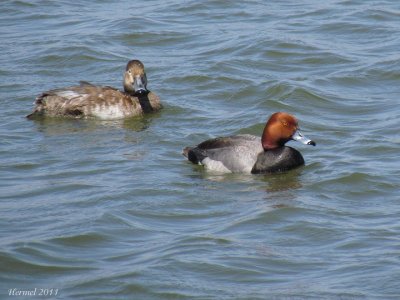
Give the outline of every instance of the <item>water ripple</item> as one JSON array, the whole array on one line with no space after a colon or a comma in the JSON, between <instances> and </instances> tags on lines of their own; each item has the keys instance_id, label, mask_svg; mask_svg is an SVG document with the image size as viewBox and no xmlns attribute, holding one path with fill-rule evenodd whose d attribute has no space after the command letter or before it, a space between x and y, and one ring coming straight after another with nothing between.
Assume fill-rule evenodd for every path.
<instances>
[{"instance_id":1,"label":"water ripple","mask_svg":"<svg viewBox=\"0 0 400 300\"><path fill-rule=\"evenodd\" d=\"M59 299L266 299L296 298L313 299L396 299L398 292L399 181L398 151L399 40L397 19L400 13L396 2L347 1L264 2L256 0L227 4L223 0L197 1L149 1L140 3L104 1L8 1L2 3L0 25L6 29L2 34L0 74L1 121L0 208L2 215L0 222L0 293L6 294L10 288L52 287L60 289ZM294 171L270 176L224 175L207 173L202 167L188 163L181 154L182 148L216 136L240 133L260 135L271 112L283 110L295 114L304 133L318 143L316 148L289 142L305 157L306 165ZM29 121L23 117L31 111L35 97L45 90L75 84L80 80L120 88L126 61L140 58L146 65L149 88L160 95L165 108L160 112L143 118L114 121L48 119Z\"/></svg>"}]
</instances>

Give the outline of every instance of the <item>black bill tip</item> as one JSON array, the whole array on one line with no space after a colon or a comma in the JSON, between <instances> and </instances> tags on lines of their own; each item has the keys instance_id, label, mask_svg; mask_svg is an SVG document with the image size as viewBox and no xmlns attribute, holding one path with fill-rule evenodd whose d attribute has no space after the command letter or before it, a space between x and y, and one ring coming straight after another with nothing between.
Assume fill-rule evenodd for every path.
<instances>
[{"instance_id":1,"label":"black bill tip","mask_svg":"<svg viewBox=\"0 0 400 300\"><path fill-rule=\"evenodd\" d=\"M307 144L308 145L316 146L316 143L314 141L310 140Z\"/></svg>"}]
</instances>

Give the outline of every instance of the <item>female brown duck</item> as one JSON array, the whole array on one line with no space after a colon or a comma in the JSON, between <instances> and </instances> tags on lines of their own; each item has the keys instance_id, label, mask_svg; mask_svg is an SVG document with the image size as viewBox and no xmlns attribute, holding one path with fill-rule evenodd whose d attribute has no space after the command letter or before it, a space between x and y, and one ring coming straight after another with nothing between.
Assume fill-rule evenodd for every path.
<instances>
[{"instance_id":1,"label":"female brown duck","mask_svg":"<svg viewBox=\"0 0 400 300\"><path fill-rule=\"evenodd\" d=\"M132 60L127 63L123 81L124 91L120 91L114 88L107 86L96 86L86 82L80 82L80 85L46 91L36 98L34 111L26 117L30 118L41 115L52 116L65 116L78 118L87 117L97 117L103 119L117 119L135 116L158 110L162 108L159 98L156 94L147 90L147 79L143 63L138 60Z\"/></svg>"}]
</instances>

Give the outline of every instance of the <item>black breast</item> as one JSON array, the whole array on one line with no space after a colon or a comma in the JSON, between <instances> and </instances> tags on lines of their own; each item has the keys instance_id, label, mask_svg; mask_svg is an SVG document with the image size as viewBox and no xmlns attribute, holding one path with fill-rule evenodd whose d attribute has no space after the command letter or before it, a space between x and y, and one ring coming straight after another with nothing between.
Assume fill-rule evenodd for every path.
<instances>
[{"instance_id":1,"label":"black breast","mask_svg":"<svg viewBox=\"0 0 400 300\"><path fill-rule=\"evenodd\" d=\"M300 152L293 148L287 146L279 148L262 152L258 155L257 160L251 172L251 173L256 174L282 172L290 170L305 164L304 163L304 160Z\"/></svg>"}]
</instances>

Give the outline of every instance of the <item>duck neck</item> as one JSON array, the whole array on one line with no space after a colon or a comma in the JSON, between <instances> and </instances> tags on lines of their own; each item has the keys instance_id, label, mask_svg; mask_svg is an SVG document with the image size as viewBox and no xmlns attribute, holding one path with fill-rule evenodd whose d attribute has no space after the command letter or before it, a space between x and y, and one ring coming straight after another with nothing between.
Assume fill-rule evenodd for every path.
<instances>
[{"instance_id":1,"label":"duck neck","mask_svg":"<svg viewBox=\"0 0 400 300\"><path fill-rule=\"evenodd\" d=\"M268 126L266 126L263 132L261 139L262 146L265 152L266 151L276 149L284 146L287 141L283 140L276 135L272 130L269 130Z\"/></svg>"},{"instance_id":2,"label":"duck neck","mask_svg":"<svg viewBox=\"0 0 400 300\"><path fill-rule=\"evenodd\" d=\"M143 93L145 94L137 94L135 95L138 99L143 111L145 112L145 113L154 111L154 109L152 105L151 101L148 95L148 93Z\"/></svg>"}]
</instances>

